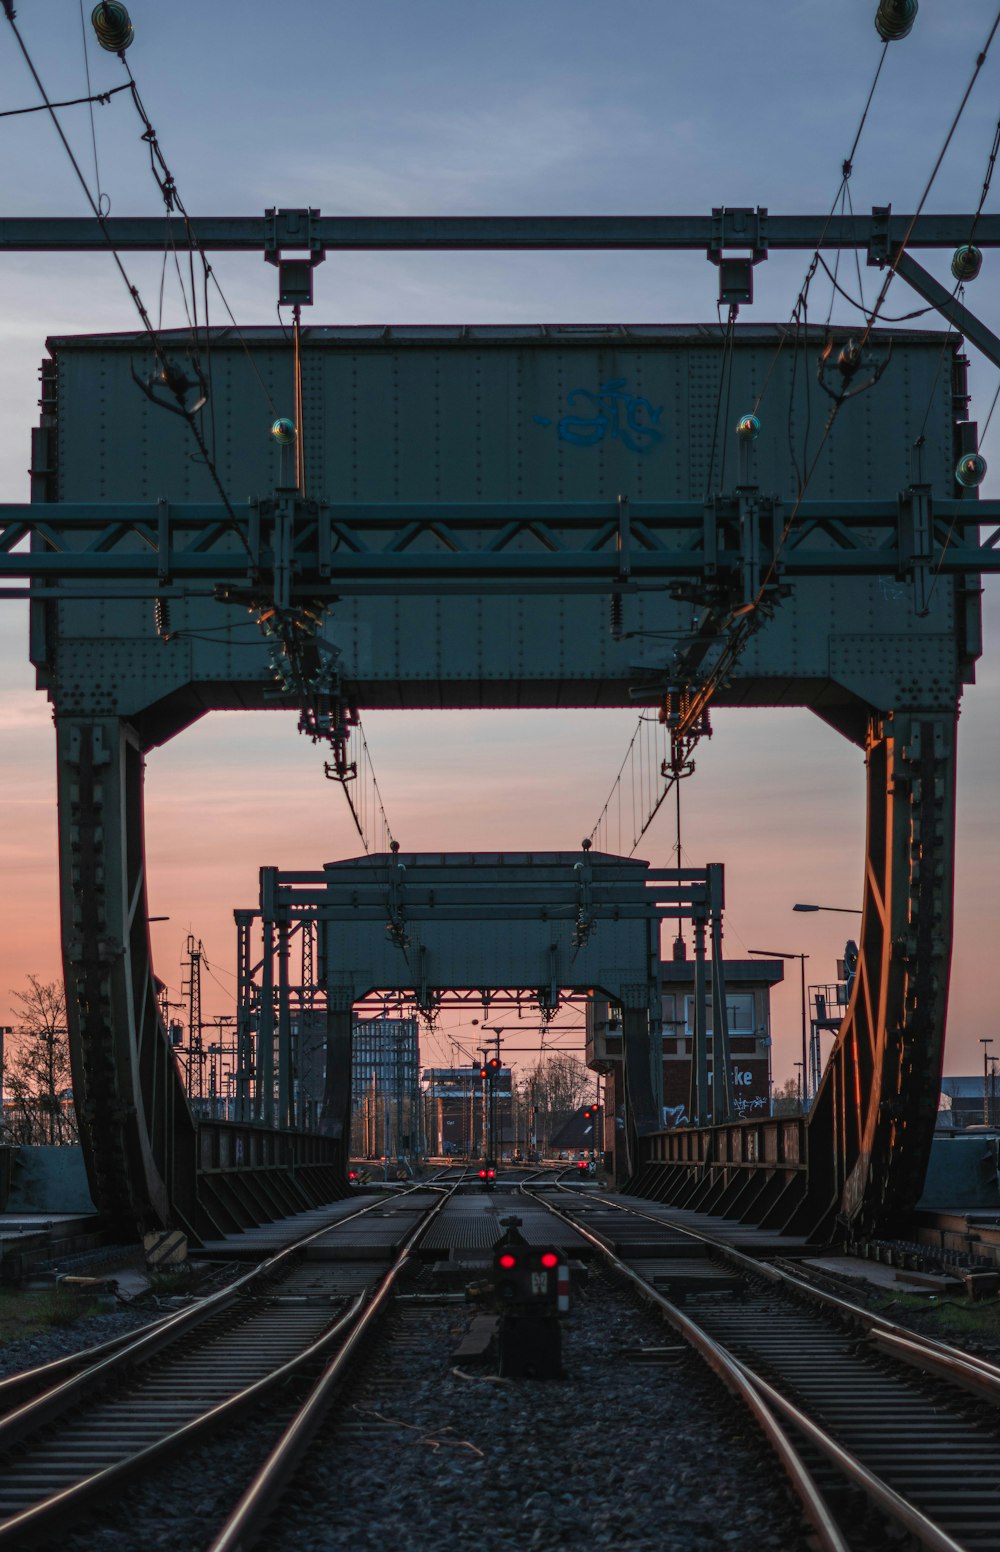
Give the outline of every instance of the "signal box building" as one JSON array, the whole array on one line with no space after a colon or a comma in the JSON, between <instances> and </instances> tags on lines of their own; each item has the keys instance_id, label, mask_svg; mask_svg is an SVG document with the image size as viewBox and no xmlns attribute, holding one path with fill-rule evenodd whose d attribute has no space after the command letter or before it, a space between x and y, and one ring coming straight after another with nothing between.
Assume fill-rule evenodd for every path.
<instances>
[{"instance_id":1,"label":"signal box building","mask_svg":"<svg viewBox=\"0 0 1000 1552\"><path fill-rule=\"evenodd\" d=\"M770 1115L771 1077L770 989L784 978L783 962L758 959L725 961L726 1002L735 1113L740 1120ZM663 994L664 1109L666 1125L686 1124L690 1091L694 1017L694 961L674 960L662 964ZM712 1029L712 981L710 964L707 975L707 1004L706 1021L710 1086L713 1078L714 1060Z\"/></svg>"},{"instance_id":2,"label":"signal box building","mask_svg":"<svg viewBox=\"0 0 1000 1552\"><path fill-rule=\"evenodd\" d=\"M734 1103L737 1118L745 1119L771 1114L771 1053L770 988L784 979L784 967L779 959L726 960L724 968ZM662 1029L664 1126L687 1125L690 1091L694 1028L694 961L688 958L662 962ZM601 999L593 999L587 1007L587 1064L603 1072L622 1058L621 1011ZM709 1085L713 1078L714 1058L711 963L707 965L706 1019Z\"/></svg>"}]
</instances>

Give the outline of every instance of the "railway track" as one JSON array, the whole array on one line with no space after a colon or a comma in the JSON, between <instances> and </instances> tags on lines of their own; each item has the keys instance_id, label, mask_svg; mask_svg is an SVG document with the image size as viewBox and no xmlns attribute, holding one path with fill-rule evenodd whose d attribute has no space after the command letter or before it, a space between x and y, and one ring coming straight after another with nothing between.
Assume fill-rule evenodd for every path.
<instances>
[{"instance_id":1,"label":"railway track","mask_svg":"<svg viewBox=\"0 0 1000 1552\"><path fill-rule=\"evenodd\" d=\"M915 1333L696 1231L663 1213L560 1185L558 1205L549 1193L521 1188L578 1231L647 1300L654 1304L751 1410L781 1460L823 1547L832 1552L858 1552L873 1545L870 1526L858 1533L858 1494L900 1533L931 1552L989 1552L1000 1547L1000 1367Z\"/></svg>"},{"instance_id":2,"label":"railway track","mask_svg":"<svg viewBox=\"0 0 1000 1552\"><path fill-rule=\"evenodd\" d=\"M1000 1544L1000 1367L899 1327L768 1262L758 1261L646 1204L611 1200L592 1188L522 1178L503 1181L560 1219L666 1317L750 1409L791 1480L821 1546L831 1552L862 1552L885 1543L886 1526L932 1552L987 1552ZM0 1417L0 1549L47 1542L54 1527L170 1453L188 1448L298 1370L295 1395L282 1394L282 1417L254 1447L263 1464L226 1521L196 1544L213 1552L249 1552L290 1493L301 1502L303 1458L322 1429L348 1368L363 1347L383 1362L382 1349L367 1344L393 1299L397 1279L436 1214L470 1178L456 1171L448 1181L377 1199L340 1221L345 1225L381 1208L394 1218L409 1196L402 1241L389 1269L357 1296L321 1297L295 1279L303 1245L331 1231L318 1230L190 1310L161 1320L114 1351L92 1352L85 1367ZM443 1319L454 1294L419 1293L391 1322ZM404 1401L389 1419L357 1407L361 1440L372 1426L407 1428ZM448 1214L465 1223L478 1212L473 1199L456 1197ZM504 1209L489 1195L485 1214L494 1222Z\"/></svg>"},{"instance_id":3,"label":"railway track","mask_svg":"<svg viewBox=\"0 0 1000 1552\"><path fill-rule=\"evenodd\" d=\"M94 1350L74 1373L70 1359L16 1376L8 1394L35 1393L0 1418L0 1548L28 1546L163 1459L198 1444L210 1430L226 1425L296 1374L307 1377L310 1398L321 1388L325 1406L356 1347L372 1330L414 1248L451 1193L420 1186L395 1199L413 1198L413 1221L387 1270L375 1279L374 1289L334 1298L316 1292L316 1268L304 1283L303 1257L313 1243L332 1233L330 1225L313 1231L205 1299L121 1341ZM385 1206L380 1198L339 1220L332 1232Z\"/></svg>"}]
</instances>

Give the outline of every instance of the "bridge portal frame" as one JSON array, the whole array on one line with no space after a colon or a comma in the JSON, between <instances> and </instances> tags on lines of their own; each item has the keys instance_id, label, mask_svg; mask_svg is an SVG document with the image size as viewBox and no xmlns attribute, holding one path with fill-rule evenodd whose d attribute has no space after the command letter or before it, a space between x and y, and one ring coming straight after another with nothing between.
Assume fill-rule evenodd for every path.
<instances>
[{"instance_id":1,"label":"bridge portal frame","mask_svg":"<svg viewBox=\"0 0 1000 1552\"><path fill-rule=\"evenodd\" d=\"M552 1017L566 996L604 995L622 1007L622 1049L610 1072L623 1132L612 1137L616 1174L625 1180L639 1163L639 1140L662 1127L661 926L664 920L692 922L696 985L701 987L693 1029L692 1115L722 1125L733 1112L723 957L724 868L714 863L703 869L652 869L643 861L594 852L588 848L578 853L409 854L399 851L337 861L316 872L261 868L259 910L236 912L242 930L259 920L262 946L255 985L247 984L238 1025L250 1031L245 1063L256 1075L245 1096L247 1114L258 1122L288 1127L293 1119L296 1067L290 984L286 973L289 941L305 921L316 923L319 941L319 981L327 1018L326 1081L320 1130L339 1143L351 1135L351 1037L356 1005L378 990L403 995L425 1014L432 1015L451 993L473 993L487 1009L496 994L530 996L543 1020ZM724 1082L709 1084L705 989L709 964L712 972L714 1060Z\"/></svg>"},{"instance_id":2,"label":"bridge portal frame","mask_svg":"<svg viewBox=\"0 0 1000 1552\"><path fill-rule=\"evenodd\" d=\"M873 1223L911 1201L928 1140L927 1105L940 1073L950 934L956 692L943 687L896 707L885 703L830 712L815 708L868 751L869 839L861 970L832 1066L814 1113L830 1129L831 1169L842 1186L839 1205L849 1219ZM142 852L141 753L191 720L189 711L170 726L72 708L59 719L59 750L64 941L74 1074L91 1172L101 1204L136 1218L161 1217L175 1201L179 1143L185 1132L184 1105L153 1009ZM770 249L867 248L868 262L897 271L993 361L1000 363L997 339L918 265L909 249L954 247L967 239L968 216L893 216L889 207L876 207L870 217L783 217L748 208L714 210L710 217L369 219L323 218L315 211L270 211L262 218L197 221L202 247L235 249L434 248L474 249L701 248L715 261L725 249L750 249L756 261ZM57 581L72 576L101 594L136 576L134 558L121 570L116 552L135 548L106 532L95 547L78 541L91 515L60 503L59 513L7 507L0 514L0 552L7 580L28 579L36 602L57 597ZM998 570L997 535L971 547L959 512L946 536L925 523L927 491L915 484L904 495L891 571L910 582L936 558L938 572L960 557L967 597L974 596L981 573ZM6 220L0 223L0 251L75 251L103 247L109 234L121 251L163 247L164 222L113 218L104 228L88 220ZM933 746L936 807L928 804L923 775L888 804L885 773L912 764L905 751ZM171 587L170 504L160 504L155 559L156 574L135 583L145 596ZM33 470L33 495L44 504L47 485L44 423ZM981 246L1000 246L1000 219L983 216L976 232ZM130 541L142 515L122 511L117 536ZM267 557L276 589L282 544ZM556 565L541 586L562 592ZM739 550L729 556L731 574L748 564ZM27 563L16 552L28 534L33 544ZM925 832L935 863L923 871ZM980 503L979 516L997 520L991 503ZM299 521L293 504L284 535ZM9 585L4 596L24 596Z\"/></svg>"}]
</instances>

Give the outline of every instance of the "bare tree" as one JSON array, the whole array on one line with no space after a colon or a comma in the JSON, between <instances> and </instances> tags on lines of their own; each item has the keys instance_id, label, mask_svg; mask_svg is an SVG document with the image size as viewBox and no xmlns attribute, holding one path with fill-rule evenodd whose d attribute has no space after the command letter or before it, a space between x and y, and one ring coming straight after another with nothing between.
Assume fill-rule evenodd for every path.
<instances>
[{"instance_id":1,"label":"bare tree","mask_svg":"<svg viewBox=\"0 0 1000 1552\"><path fill-rule=\"evenodd\" d=\"M12 1006L17 1022L9 1042L4 1080L6 1121L12 1142L23 1144L62 1144L76 1141L77 1132L72 1105L72 1084L63 987L57 982L44 983L36 975L29 975L27 990L11 993Z\"/></svg>"},{"instance_id":2,"label":"bare tree","mask_svg":"<svg viewBox=\"0 0 1000 1552\"><path fill-rule=\"evenodd\" d=\"M519 1086L518 1101L530 1113L534 1112L535 1130L540 1143L547 1142L593 1093L593 1077L581 1063L569 1055L553 1053L543 1056Z\"/></svg>"},{"instance_id":3,"label":"bare tree","mask_svg":"<svg viewBox=\"0 0 1000 1552\"><path fill-rule=\"evenodd\" d=\"M795 1078L787 1078L784 1083L774 1088L772 1104L772 1114L776 1116L787 1116L801 1114L803 1107L799 1080Z\"/></svg>"}]
</instances>

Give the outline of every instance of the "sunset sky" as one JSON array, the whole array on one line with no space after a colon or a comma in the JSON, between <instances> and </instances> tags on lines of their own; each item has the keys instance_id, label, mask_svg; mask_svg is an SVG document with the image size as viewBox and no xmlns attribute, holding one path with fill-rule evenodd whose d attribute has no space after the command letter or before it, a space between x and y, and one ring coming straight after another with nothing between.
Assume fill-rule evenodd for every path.
<instances>
[{"instance_id":1,"label":"sunset sky","mask_svg":"<svg viewBox=\"0 0 1000 1552\"><path fill-rule=\"evenodd\" d=\"M290 0L134 2L130 64L189 212L232 216L311 204L326 214L693 213L730 203L805 214L829 208L879 58L874 0L660 3L643 0L509 0L502 8L473 0ZM177 991L186 933L204 939L212 971L203 989L210 1014L232 1012L234 907L256 903L258 866L311 867L358 850L343 798L287 714L214 714L149 758L147 813L151 913L171 919L154 927L158 973ZM728 954L755 947L810 953L809 980L832 981L850 917L792 914L795 900L859 906L865 805L863 756L806 711L721 712L684 793L684 861L726 863ZM406 850L573 850L593 825L636 721L623 712L368 714L364 723L393 830ZM317 272L313 323L715 321L716 273L700 254L332 255ZM0 775L4 796L0 1019L9 1021L7 990L59 975L54 747L50 708L32 686L23 605L0 602ZM990 971L997 931L1000 606L992 584L985 600L985 653L961 717L956 931L947 1071L978 1071L985 1034L1000 1042ZM994 0L945 7L926 0L910 38L890 48L850 181L855 209L914 209L995 14ZM136 315L108 256L1 256L5 301L0 369L0 492L4 501L25 501L38 369L48 335L134 329ZM35 115L2 120L2 216L84 214L86 206L50 122ZM925 208L958 212L976 207L1000 105L1000 42L995 43ZM162 212L133 108L125 93L94 111L101 181L114 215ZM50 96L69 99L86 93L79 0L20 0L17 21ZM256 255L216 255L215 270L241 324L274 322L277 274ZM741 321L787 320L809 255L775 255L755 270L756 299ZM775 1077L790 1076L800 1036L796 965L775 996ZM38 96L6 22L0 21L0 100L5 109L33 105ZM966 301L1000 333L995 250ZM91 182L95 164L87 107L65 109L61 121ZM973 417L985 421L1000 373L972 350ZM125 260L156 317L161 265L154 254ZM639 855L671 866L672 826L665 816ZM89 49L94 90L120 84L119 60ZM162 300L165 327L185 321L169 275ZM982 449L1000 472L1000 410ZM818 275L809 316L825 318L830 286ZM888 311L908 312L919 301L897 280ZM447 1040L425 1045L424 1060L449 1060ZM949 256L922 253L920 259L944 279ZM871 300L877 280L862 264L861 279ZM853 257L841 273L857 288ZM992 469L982 494L1000 492Z\"/></svg>"}]
</instances>

